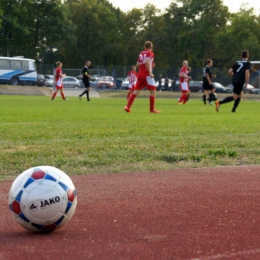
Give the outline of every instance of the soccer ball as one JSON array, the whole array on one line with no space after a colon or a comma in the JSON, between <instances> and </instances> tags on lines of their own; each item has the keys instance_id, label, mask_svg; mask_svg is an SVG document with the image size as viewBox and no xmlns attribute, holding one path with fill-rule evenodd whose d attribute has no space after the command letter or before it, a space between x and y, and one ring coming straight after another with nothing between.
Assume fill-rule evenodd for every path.
<instances>
[{"instance_id":1,"label":"soccer ball","mask_svg":"<svg viewBox=\"0 0 260 260\"><path fill-rule=\"evenodd\" d=\"M14 218L18 223L26 229L35 232L51 232L67 223L72 217L75 211L77 203L77 194L73 183L69 176L62 171L54 167L48 166L38 166L29 169L21 173L14 181L9 192L9 207Z\"/></svg>"}]
</instances>

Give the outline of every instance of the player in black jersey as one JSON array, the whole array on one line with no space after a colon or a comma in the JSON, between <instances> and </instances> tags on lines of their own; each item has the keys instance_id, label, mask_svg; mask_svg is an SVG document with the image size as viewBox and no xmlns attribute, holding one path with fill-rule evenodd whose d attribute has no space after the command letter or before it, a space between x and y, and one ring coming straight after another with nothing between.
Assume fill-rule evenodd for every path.
<instances>
[{"instance_id":1,"label":"player in black jersey","mask_svg":"<svg viewBox=\"0 0 260 260\"><path fill-rule=\"evenodd\" d=\"M234 105L232 111L232 112L236 112L236 108L237 108L239 104L243 94L243 90L244 86L246 88L249 82L250 73L251 67L251 63L248 61L249 57L249 53L247 50L243 50L241 54L242 59L234 63L234 65L230 68L228 72L232 76L233 92L233 96L227 97L221 101L216 101L215 103L216 107L216 111L219 112L220 106L222 104L224 104L230 102L234 100Z\"/></svg>"},{"instance_id":2,"label":"player in black jersey","mask_svg":"<svg viewBox=\"0 0 260 260\"><path fill-rule=\"evenodd\" d=\"M208 100L209 98L209 103L211 106L212 94L214 97L214 88L212 84L211 78L215 78L216 76L217 75L212 75L211 70L212 65L213 67L213 61L210 59L209 58L206 62L206 66L203 69L203 101L206 106L207 94L209 95Z\"/></svg>"}]
</instances>

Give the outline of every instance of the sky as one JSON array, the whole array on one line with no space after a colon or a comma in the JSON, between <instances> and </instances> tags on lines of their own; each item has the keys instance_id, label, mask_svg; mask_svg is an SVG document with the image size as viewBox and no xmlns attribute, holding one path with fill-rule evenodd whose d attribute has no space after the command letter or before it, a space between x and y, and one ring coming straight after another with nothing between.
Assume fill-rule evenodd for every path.
<instances>
[{"instance_id":1,"label":"sky","mask_svg":"<svg viewBox=\"0 0 260 260\"><path fill-rule=\"evenodd\" d=\"M113 5L115 7L119 7L122 11L126 12L130 10L135 7L138 8L142 8L147 4L149 3L154 5L159 9L163 11L166 8L170 6L171 0L109 0ZM225 5L229 8L230 12L238 12L242 3L248 3L248 6L256 9L257 13L259 13L260 7L260 1L258 0L223 0L223 4Z\"/></svg>"}]
</instances>

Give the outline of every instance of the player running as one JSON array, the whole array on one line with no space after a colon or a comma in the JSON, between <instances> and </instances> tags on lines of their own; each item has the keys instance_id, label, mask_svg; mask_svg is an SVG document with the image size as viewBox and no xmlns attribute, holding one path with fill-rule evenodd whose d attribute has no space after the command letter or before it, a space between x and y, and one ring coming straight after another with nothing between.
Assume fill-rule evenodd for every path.
<instances>
[{"instance_id":1,"label":"player running","mask_svg":"<svg viewBox=\"0 0 260 260\"><path fill-rule=\"evenodd\" d=\"M65 74L63 74L61 69L62 67L62 63L60 62L56 62L57 66L55 74L55 85L56 89L52 96L52 100L54 100L59 90L63 100L66 100L66 98L63 91L63 87L62 78L67 75Z\"/></svg>"},{"instance_id":2,"label":"player running","mask_svg":"<svg viewBox=\"0 0 260 260\"><path fill-rule=\"evenodd\" d=\"M132 70L128 72L128 77L127 75L129 82L128 90L129 90L127 97L127 101L132 93L133 95L135 85L137 80L136 66L134 64L132 67Z\"/></svg>"},{"instance_id":3,"label":"player running","mask_svg":"<svg viewBox=\"0 0 260 260\"><path fill-rule=\"evenodd\" d=\"M233 92L233 96L227 97L221 101L216 101L215 103L216 107L216 111L219 112L220 106L222 104L224 104L230 102L234 100L234 105L231 112L236 112L236 108L237 108L239 104L243 94L243 87L245 87L246 88L249 82L250 73L251 67L251 63L248 61L249 57L249 53L247 50L243 50L241 54L242 59L234 63L234 65L229 69L228 73L232 76Z\"/></svg>"},{"instance_id":4,"label":"player running","mask_svg":"<svg viewBox=\"0 0 260 260\"><path fill-rule=\"evenodd\" d=\"M148 41L146 41L144 45L145 50L140 53L138 58L137 65L139 67L139 71L138 73L136 87L135 85L134 91L130 96L128 100L128 102L124 110L129 113L132 111L130 109L135 99L138 95L140 91L146 87L150 92L150 113L161 113L161 111L155 110L155 103L156 85L152 71L152 67L154 66L153 60L154 62L154 53L152 52L153 46L152 42Z\"/></svg>"}]
</instances>

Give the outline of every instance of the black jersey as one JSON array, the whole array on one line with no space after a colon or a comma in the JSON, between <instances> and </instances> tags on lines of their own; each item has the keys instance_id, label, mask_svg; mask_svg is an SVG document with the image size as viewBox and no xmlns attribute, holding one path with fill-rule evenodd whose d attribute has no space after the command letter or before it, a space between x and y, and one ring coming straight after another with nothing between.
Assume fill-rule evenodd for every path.
<instances>
[{"instance_id":1,"label":"black jersey","mask_svg":"<svg viewBox=\"0 0 260 260\"><path fill-rule=\"evenodd\" d=\"M83 83L88 84L89 84L89 79L87 75L88 75L88 67L85 66L82 71L83 77Z\"/></svg>"},{"instance_id":2,"label":"black jersey","mask_svg":"<svg viewBox=\"0 0 260 260\"><path fill-rule=\"evenodd\" d=\"M203 87L205 87L209 86L209 83L206 77L206 73L207 75L208 73L210 80L212 75L211 72L211 68L209 66L205 66L203 69Z\"/></svg>"},{"instance_id":3,"label":"black jersey","mask_svg":"<svg viewBox=\"0 0 260 260\"><path fill-rule=\"evenodd\" d=\"M232 67L233 71L232 83L235 84L239 84L243 85L245 82L245 74L246 70L251 70L251 63L247 60L239 60L241 61L237 61Z\"/></svg>"}]
</instances>

